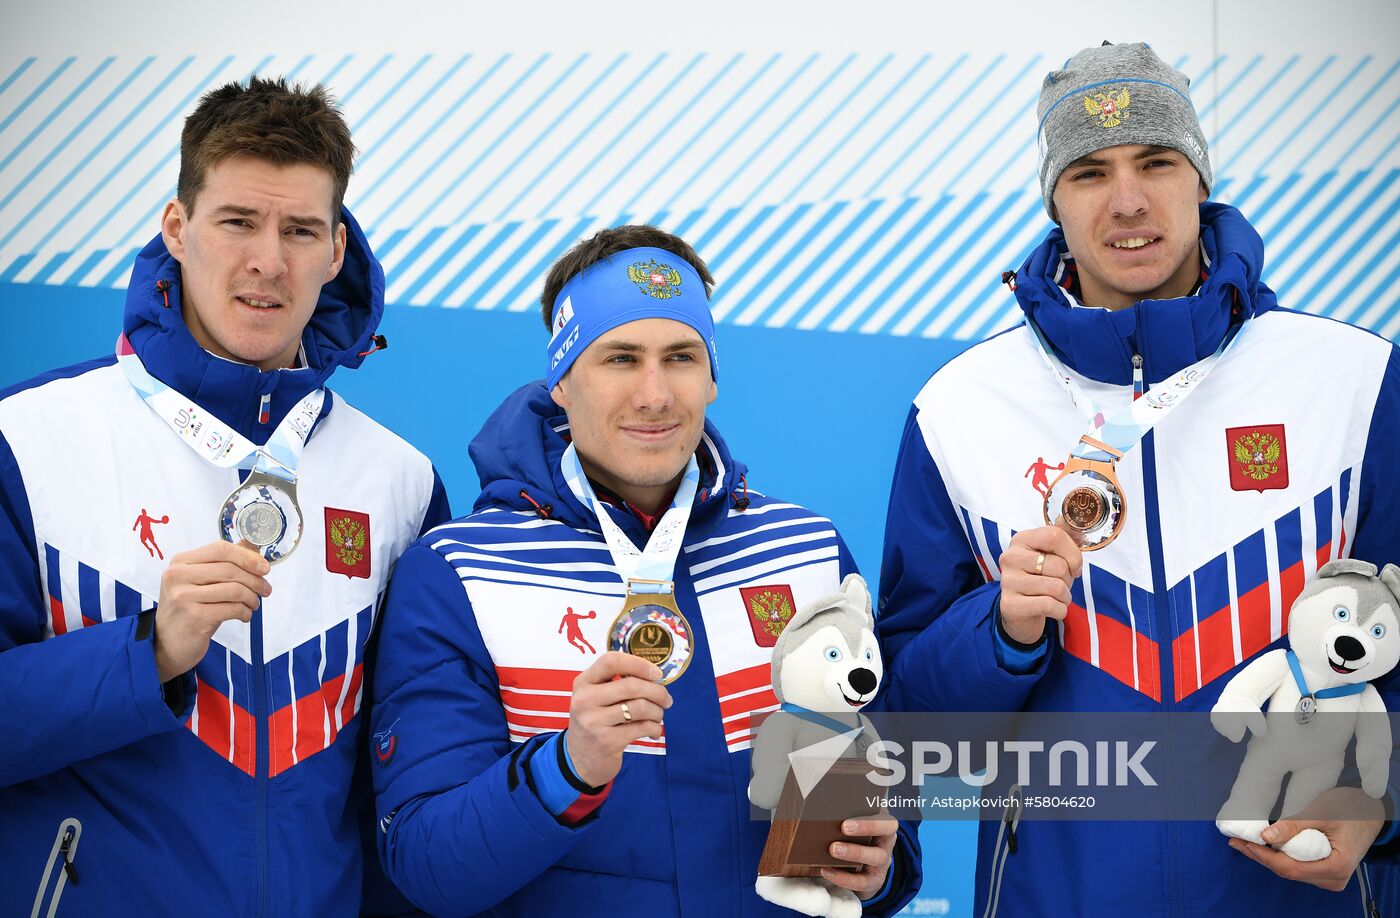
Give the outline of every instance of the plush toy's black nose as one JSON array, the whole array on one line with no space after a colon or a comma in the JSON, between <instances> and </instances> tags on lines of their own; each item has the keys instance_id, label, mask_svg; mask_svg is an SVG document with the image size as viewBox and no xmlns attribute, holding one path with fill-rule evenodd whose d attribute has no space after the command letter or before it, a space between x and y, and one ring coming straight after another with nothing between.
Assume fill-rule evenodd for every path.
<instances>
[{"instance_id":1,"label":"plush toy's black nose","mask_svg":"<svg viewBox=\"0 0 1400 918\"><path fill-rule=\"evenodd\" d=\"M1363 658L1367 652L1359 641L1349 636L1344 635L1337 638L1334 647L1339 656L1346 662Z\"/></svg>"},{"instance_id":2,"label":"plush toy's black nose","mask_svg":"<svg viewBox=\"0 0 1400 918\"><path fill-rule=\"evenodd\" d=\"M851 671L848 677L851 687L861 695L867 694L874 690L878 681L873 671L867 668L861 667Z\"/></svg>"}]
</instances>

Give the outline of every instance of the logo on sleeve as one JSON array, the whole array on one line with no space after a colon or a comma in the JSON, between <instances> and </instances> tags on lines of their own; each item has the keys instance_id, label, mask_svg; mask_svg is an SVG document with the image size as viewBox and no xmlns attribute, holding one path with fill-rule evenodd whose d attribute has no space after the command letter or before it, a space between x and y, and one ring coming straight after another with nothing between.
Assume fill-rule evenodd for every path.
<instances>
[{"instance_id":1,"label":"logo on sleeve","mask_svg":"<svg viewBox=\"0 0 1400 918\"><path fill-rule=\"evenodd\" d=\"M392 733L398 722L397 718L388 728L373 735L373 749L376 760L381 767L387 766L394 756L397 749L397 737Z\"/></svg>"},{"instance_id":2,"label":"logo on sleeve","mask_svg":"<svg viewBox=\"0 0 1400 918\"><path fill-rule=\"evenodd\" d=\"M748 618L756 644L765 647L773 647L795 610L795 603L790 585L766 585L751 587L741 587L740 592L748 614Z\"/></svg>"},{"instance_id":3,"label":"logo on sleeve","mask_svg":"<svg viewBox=\"0 0 1400 918\"><path fill-rule=\"evenodd\" d=\"M370 522L368 514L326 507L325 512L326 538L326 566L328 571L352 578L358 577L368 579L371 572Z\"/></svg>"},{"instance_id":4,"label":"logo on sleeve","mask_svg":"<svg viewBox=\"0 0 1400 918\"><path fill-rule=\"evenodd\" d=\"M1253 490L1257 491L1287 489L1289 481L1284 424L1228 428L1226 434L1231 488L1238 491Z\"/></svg>"}]
</instances>

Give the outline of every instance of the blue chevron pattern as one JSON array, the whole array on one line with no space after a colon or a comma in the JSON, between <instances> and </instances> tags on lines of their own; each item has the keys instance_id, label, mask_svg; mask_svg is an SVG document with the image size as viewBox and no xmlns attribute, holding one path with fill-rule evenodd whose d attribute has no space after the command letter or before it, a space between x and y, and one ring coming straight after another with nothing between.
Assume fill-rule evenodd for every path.
<instances>
[{"instance_id":1,"label":"blue chevron pattern","mask_svg":"<svg viewBox=\"0 0 1400 918\"><path fill-rule=\"evenodd\" d=\"M339 96L362 152L348 198L384 261L391 304L530 312L545 268L564 249L596 228L625 221L652 221L684 234L708 259L720 284L713 303L717 320L738 325L974 340L1011 323L1017 310L997 278L1018 263L1049 227L1038 197L1033 111L1041 77L1056 61L1004 55L587 53L184 58L0 59L0 282L122 287L134 252L154 233L159 209L174 193L180 121L200 94L218 83L261 71L328 83ZM1239 206L1261 229L1269 255L1264 274L1284 304L1362 324L1393 338L1400 327L1400 59L1319 55L1173 60L1192 77L1217 176L1216 198Z\"/></svg>"}]
</instances>

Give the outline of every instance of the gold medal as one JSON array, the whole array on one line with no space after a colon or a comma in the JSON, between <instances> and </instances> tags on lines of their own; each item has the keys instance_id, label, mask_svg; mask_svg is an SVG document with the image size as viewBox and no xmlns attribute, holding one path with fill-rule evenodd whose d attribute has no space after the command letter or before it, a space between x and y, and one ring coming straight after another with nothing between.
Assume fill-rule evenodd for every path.
<instances>
[{"instance_id":1,"label":"gold medal","mask_svg":"<svg viewBox=\"0 0 1400 918\"><path fill-rule=\"evenodd\" d=\"M676 604L670 582L634 579L628 581L628 594L622 610L609 629L607 649L632 654L656 665L662 672L661 685L672 683L683 674L693 654L693 639L690 626ZM636 592L633 587L638 584L653 585L665 584L666 590L658 592Z\"/></svg>"},{"instance_id":2,"label":"gold medal","mask_svg":"<svg viewBox=\"0 0 1400 918\"><path fill-rule=\"evenodd\" d=\"M1109 460L1094 460L1070 456L1062 472L1050 486L1045 496L1043 508L1044 523L1065 529L1076 541L1082 551L1093 551L1107 546L1120 534L1127 513L1121 487L1116 477L1115 462L1123 453L1099 441L1084 435L1083 442L1113 457Z\"/></svg>"}]
</instances>

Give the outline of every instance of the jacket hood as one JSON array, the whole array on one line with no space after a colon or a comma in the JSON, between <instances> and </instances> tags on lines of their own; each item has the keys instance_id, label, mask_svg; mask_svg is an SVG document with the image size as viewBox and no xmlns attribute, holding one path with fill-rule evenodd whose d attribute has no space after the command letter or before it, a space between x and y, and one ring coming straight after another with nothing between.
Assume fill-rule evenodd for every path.
<instances>
[{"instance_id":1,"label":"jacket hood","mask_svg":"<svg viewBox=\"0 0 1400 918\"><path fill-rule=\"evenodd\" d=\"M578 529L596 530L599 524L591 511L570 492L560 467L561 457L569 444L567 416L553 400L542 381L530 382L515 391L496 409L470 444L469 453L478 473L481 489L474 508L477 512L494 507L534 511ZM685 541L713 530L732 506L746 507L745 466L735 461L715 426L707 418L697 455L701 460L701 482ZM619 510L612 513L615 520L636 543L645 544L645 528L633 515Z\"/></svg>"},{"instance_id":2,"label":"jacket hood","mask_svg":"<svg viewBox=\"0 0 1400 918\"><path fill-rule=\"evenodd\" d=\"M1200 207L1201 237L1207 278L1193 295L1167 300L1143 300L1126 309L1114 311L1075 305L1070 294L1059 286L1069 255L1062 229L1056 228L1028 258L1017 275L1016 297L1025 315L1041 329L1059 358L1076 372L1107 384L1128 385L1132 380L1132 355L1143 356L1144 375L1149 384L1161 381L1215 351L1231 325L1248 313L1257 315L1276 307L1276 296L1260 279L1264 243L1238 209L1210 201Z\"/></svg>"},{"instance_id":3,"label":"jacket hood","mask_svg":"<svg viewBox=\"0 0 1400 918\"><path fill-rule=\"evenodd\" d=\"M304 367L267 371L209 354L195 339L182 318L181 265L169 252L159 234L138 254L127 292L123 329L135 352L152 375L259 444L265 442L282 418L305 394L323 385L337 367L356 368L362 363L383 314L384 274L359 226L347 209L341 209L347 237L344 263L336 278L324 286L301 340L306 363ZM270 394L268 423L259 423L260 404Z\"/></svg>"}]
</instances>

